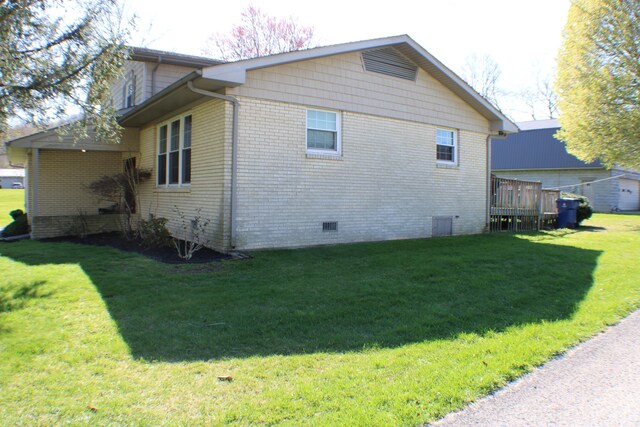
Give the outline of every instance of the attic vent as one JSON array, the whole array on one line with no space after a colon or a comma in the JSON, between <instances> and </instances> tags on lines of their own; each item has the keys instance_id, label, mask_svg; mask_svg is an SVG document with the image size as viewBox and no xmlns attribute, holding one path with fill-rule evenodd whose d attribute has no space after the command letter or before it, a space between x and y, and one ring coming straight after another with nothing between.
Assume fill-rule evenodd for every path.
<instances>
[{"instance_id":1,"label":"attic vent","mask_svg":"<svg viewBox=\"0 0 640 427\"><path fill-rule=\"evenodd\" d=\"M405 79L415 81L417 72L417 66L406 58L393 48L383 48L381 49L371 50L363 52L362 56L365 70Z\"/></svg>"},{"instance_id":2,"label":"attic vent","mask_svg":"<svg viewBox=\"0 0 640 427\"><path fill-rule=\"evenodd\" d=\"M338 222L323 222L322 227L322 231L337 231Z\"/></svg>"}]
</instances>

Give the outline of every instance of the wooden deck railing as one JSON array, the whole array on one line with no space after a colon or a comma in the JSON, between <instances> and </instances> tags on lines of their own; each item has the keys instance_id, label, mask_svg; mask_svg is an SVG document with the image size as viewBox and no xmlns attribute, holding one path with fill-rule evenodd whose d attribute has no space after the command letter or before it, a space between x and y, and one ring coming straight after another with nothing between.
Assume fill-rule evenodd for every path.
<instances>
[{"instance_id":1,"label":"wooden deck railing","mask_svg":"<svg viewBox=\"0 0 640 427\"><path fill-rule=\"evenodd\" d=\"M500 178L492 176L491 180L490 207L490 231L494 232L503 231L534 231L550 225L557 217L557 210L556 201L559 196L559 191L553 190L542 190L541 182L525 181L516 179Z\"/></svg>"}]
</instances>

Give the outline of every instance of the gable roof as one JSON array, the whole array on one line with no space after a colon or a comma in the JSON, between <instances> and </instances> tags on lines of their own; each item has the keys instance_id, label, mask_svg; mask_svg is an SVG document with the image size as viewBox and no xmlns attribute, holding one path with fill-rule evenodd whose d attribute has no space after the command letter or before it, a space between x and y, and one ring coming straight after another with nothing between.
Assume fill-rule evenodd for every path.
<instances>
[{"instance_id":1,"label":"gable roof","mask_svg":"<svg viewBox=\"0 0 640 427\"><path fill-rule=\"evenodd\" d=\"M427 72L490 121L492 130L509 133L518 132L518 127L494 106L480 95L462 79L407 35L399 35L390 37L340 44L285 53L221 64L203 68L202 73L203 78L215 81L226 86L234 87L245 83L247 71L301 61L320 58L334 55L392 46L405 56Z\"/></svg>"},{"instance_id":2,"label":"gable roof","mask_svg":"<svg viewBox=\"0 0 640 427\"><path fill-rule=\"evenodd\" d=\"M565 169L598 168L604 167L599 161L588 163L583 162L567 152L565 144L556 138L555 134L560 128L559 124L556 119L525 122L519 122L520 132L516 134L512 134L503 139L492 140L492 170Z\"/></svg>"}]
</instances>

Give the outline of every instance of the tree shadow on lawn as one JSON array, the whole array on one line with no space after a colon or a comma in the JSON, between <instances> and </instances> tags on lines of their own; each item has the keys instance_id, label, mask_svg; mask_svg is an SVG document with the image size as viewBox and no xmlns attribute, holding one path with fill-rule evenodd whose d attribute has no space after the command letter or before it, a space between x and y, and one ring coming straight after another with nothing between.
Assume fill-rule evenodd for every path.
<instances>
[{"instance_id":1,"label":"tree shadow on lawn","mask_svg":"<svg viewBox=\"0 0 640 427\"><path fill-rule=\"evenodd\" d=\"M510 326L569 318L592 285L599 251L535 242L509 234L385 242L306 249L257 252L252 260L215 263L216 267L208 271L166 265L118 250L67 243L26 242L12 245L3 254L26 264L79 263L102 296L133 356L142 359L174 362L240 357L355 351L373 347L390 348L430 340L451 338L460 333L483 333L503 330Z\"/></svg>"},{"instance_id":2,"label":"tree shadow on lawn","mask_svg":"<svg viewBox=\"0 0 640 427\"><path fill-rule=\"evenodd\" d=\"M41 298L46 298L52 296L53 292L42 292L41 289L47 282L43 280L38 280L22 286L15 290L10 290L0 286L0 313L14 311L22 309L29 301Z\"/></svg>"}]
</instances>

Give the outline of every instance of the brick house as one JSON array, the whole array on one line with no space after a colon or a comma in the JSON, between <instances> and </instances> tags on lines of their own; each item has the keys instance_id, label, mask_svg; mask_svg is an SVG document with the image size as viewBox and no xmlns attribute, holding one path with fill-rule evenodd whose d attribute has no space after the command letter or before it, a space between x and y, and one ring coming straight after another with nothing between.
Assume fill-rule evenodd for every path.
<instances>
[{"instance_id":1,"label":"brick house","mask_svg":"<svg viewBox=\"0 0 640 427\"><path fill-rule=\"evenodd\" d=\"M116 144L62 141L50 132L9 142L9 149L14 160L22 159L27 165L27 202L34 238L65 234L71 218L82 209L97 232L115 226L115 215L97 215L97 209L104 206L85 190L87 183L103 175L122 171L126 160L152 170L152 178L141 185L138 215L168 217L170 230L179 222L175 205L191 217L197 209L209 220L207 245L219 250L290 247L484 232L487 225L488 171L491 137L517 132L517 127L462 80L408 36L397 36L298 51L229 63L203 58L135 48L121 80L113 84L113 104L122 107L123 142Z\"/></svg>"}]
</instances>

